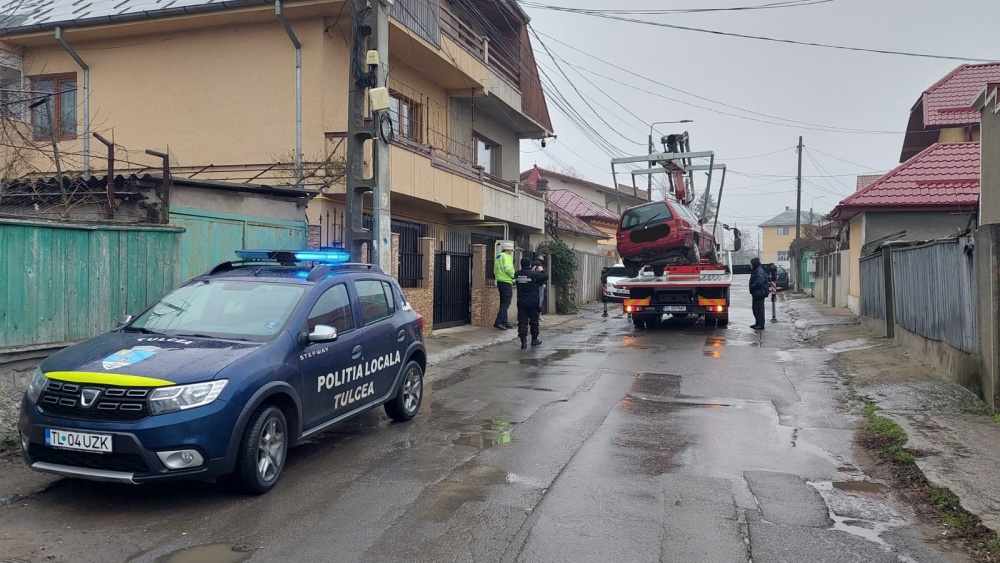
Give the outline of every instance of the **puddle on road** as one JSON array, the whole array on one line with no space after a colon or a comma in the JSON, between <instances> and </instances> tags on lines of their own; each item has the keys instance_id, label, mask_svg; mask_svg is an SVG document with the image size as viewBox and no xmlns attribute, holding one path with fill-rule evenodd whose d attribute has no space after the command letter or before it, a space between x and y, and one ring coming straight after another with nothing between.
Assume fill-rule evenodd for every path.
<instances>
[{"instance_id":1,"label":"puddle on road","mask_svg":"<svg viewBox=\"0 0 1000 563\"><path fill-rule=\"evenodd\" d=\"M720 358L723 356L722 355L721 351L717 350L705 350L703 354L706 357L716 358Z\"/></svg>"},{"instance_id":2,"label":"puddle on road","mask_svg":"<svg viewBox=\"0 0 1000 563\"><path fill-rule=\"evenodd\" d=\"M460 430L462 436L452 441L453 444L461 446L470 446L482 450L488 449L510 443L512 440L512 431L516 424L508 421L487 419L483 421L480 430L474 431L470 431Z\"/></svg>"},{"instance_id":3,"label":"puddle on road","mask_svg":"<svg viewBox=\"0 0 1000 563\"><path fill-rule=\"evenodd\" d=\"M185 548L158 558L156 563L237 563L247 560L253 554L253 549L245 545L223 544L210 544Z\"/></svg>"},{"instance_id":4,"label":"puddle on road","mask_svg":"<svg viewBox=\"0 0 1000 563\"><path fill-rule=\"evenodd\" d=\"M866 481L845 481L841 482L832 482L833 488L850 493L856 493L864 495L871 496L878 498L883 498L889 493L889 487L882 484Z\"/></svg>"}]
</instances>

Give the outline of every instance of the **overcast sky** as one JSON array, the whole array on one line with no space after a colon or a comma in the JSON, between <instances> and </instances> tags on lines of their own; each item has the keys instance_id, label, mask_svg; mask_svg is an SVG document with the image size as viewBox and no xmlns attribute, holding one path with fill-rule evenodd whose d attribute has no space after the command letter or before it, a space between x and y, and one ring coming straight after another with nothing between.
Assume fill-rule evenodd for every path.
<instances>
[{"instance_id":1,"label":"overcast sky","mask_svg":"<svg viewBox=\"0 0 1000 563\"><path fill-rule=\"evenodd\" d=\"M690 131L692 150L715 150L717 160L730 165L720 213L727 222L753 226L795 205L796 142L801 134L804 138L802 209L825 213L855 189L855 174L887 171L897 165L910 109L923 91L964 61L844 51L698 33L526 7L532 25L548 48L569 64L560 62L562 69L613 129L596 118L569 86L536 38L531 37L541 71L552 76L562 93L608 141L627 154L644 155L651 122L691 119L693 124L656 126L659 133ZM829 44L982 59L1000 59L1000 0L833 0L820 4L769 10L661 15L625 15L632 18L746 34ZM569 166L586 179L612 186L609 155L582 134L556 106L549 91L549 109L557 138L542 149L535 141L522 141L521 169L534 165L559 170ZM761 5L777 0L533 0L537 3L595 9L675 9ZM725 112L768 121L776 120L708 102L625 73L634 72L691 94L771 116L834 127L898 133L836 133L753 121L719 113ZM584 52L620 66L622 70L597 61Z\"/></svg>"}]
</instances>

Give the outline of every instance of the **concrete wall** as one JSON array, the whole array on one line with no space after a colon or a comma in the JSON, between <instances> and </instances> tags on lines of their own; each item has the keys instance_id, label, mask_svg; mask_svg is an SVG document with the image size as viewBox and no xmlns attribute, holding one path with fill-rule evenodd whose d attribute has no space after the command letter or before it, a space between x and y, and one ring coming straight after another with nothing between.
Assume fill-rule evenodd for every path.
<instances>
[{"instance_id":1,"label":"concrete wall","mask_svg":"<svg viewBox=\"0 0 1000 563\"><path fill-rule=\"evenodd\" d=\"M961 214L954 212L865 212L865 219L864 240L871 241L881 238L902 230L906 230L905 240L927 240L941 238L957 234L965 229L969 220L969 213ZM854 246L852 237L852 247Z\"/></svg>"},{"instance_id":2,"label":"concrete wall","mask_svg":"<svg viewBox=\"0 0 1000 563\"><path fill-rule=\"evenodd\" d=\"M289 221L305 221L305 205L295 201L266 195L196 188L180 186L175 186L171 191L171 208L188 208L215 211L248 216Z\"/></svg>"},{"instance_id":3,"label":"concrete wall","mask_svg":"<svg viewBox=\"0 0 1000 563\"><path fill-rule=\"evenodd\" d=\"M538 196L520 188L513 192L492 186L488 183L483 184L483 215L488 219L493 218L529 227L541 232L544 228L544 200Z\"/></svg>"},{"instance_id":4,"label":"concrete wall","mask_svg":"<svg viewBox=\"0 0 1000 563\"><path fill-rule=\"evenodd\" d=\"M988 104L982 114L982 127L983 137L981 143L981 184L979 225L1000 223L1000 116L992 111L992 104Z\"/></svg>"},{"instance_id":5,"label":"concrete wall","mask_svg":"<svg viewBox=\"0 0 1000 563\"><path fill-rule=\"evenodd\" d=\"M859 264L862 254L862 247L865 243L866 239L865 229L866 219L866 214L863 213L851 219L849 230L849 241L850 247L848 253L850 257L849 259L851 264ZM861 291L860 268L854 267L849 274L848 294L858 300L860 299Z\"/></svg>"},{"instance_id":6,"label":"concrete wall","mask_svg":"<svg viewBox=\"0 0 1000 563\"><path fill-rule=\"evenodd\" d=\"M974 262L976 266L976 280L978 291L977 324L979 331L983 399L995 409L1000 403L1000 385L997 380L1000 376L1000 315L1000 290L997 283L1000 270L1000 224L991 224L980 227L975 235L975 249Z\"/></svg>"},{"instance_id":7,"label":"concrete wall","mask_svg":"<svg viewBox=\"0 0 1000 563\"><path fill-rule=\"evenodd\" d=\"M501 149L499 173L493 173L506 181L518 181L520 172L520 142L515 132L483 111L473 109L472 100L460 98L450 98L451 110L458 119L472 123L473 132L500 145ZM476 98L476 105L490 103L483 98Z\"/></svg>"}]
</instances>

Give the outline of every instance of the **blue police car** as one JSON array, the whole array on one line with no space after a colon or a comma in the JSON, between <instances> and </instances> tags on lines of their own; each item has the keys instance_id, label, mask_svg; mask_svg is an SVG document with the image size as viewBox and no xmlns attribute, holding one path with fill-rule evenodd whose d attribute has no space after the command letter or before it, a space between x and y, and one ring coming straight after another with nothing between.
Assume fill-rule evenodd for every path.
<instances>
[{"instance_id":1,"label":"blue police car","mask_svg":"<svg viewBox=\"0 0 1000 563\"><path fill-rule=\"evenodd\" d=\"M87 479L135 483L167 479L220 477L251 493L270 491L280 477L289 447L339 422L381 405L392 420L411 420L421 405L426 356L422 335L423 318L410 307L396 281L375 266L345 263L349 254L333 251L237 251L239 260L224 263L176 288L135 318L127 317L119 328L63 350L46 359L29 381L18 424L26 463L34 470Z\"/></svg>"}]
</instances>

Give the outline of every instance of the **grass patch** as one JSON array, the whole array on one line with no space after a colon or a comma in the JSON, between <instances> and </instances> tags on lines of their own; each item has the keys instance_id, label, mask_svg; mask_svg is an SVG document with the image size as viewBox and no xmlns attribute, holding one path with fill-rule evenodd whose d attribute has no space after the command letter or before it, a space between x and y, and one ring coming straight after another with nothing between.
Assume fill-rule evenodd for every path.
<instances>
[{"instance_id":1,"label":"grass patch","mask_svg":"<svg viewBox=\"0 0 1000 563\"><path fill-rule=\"evenodd\" d=\"M994 423L1000 424L1000 413L996 413L998 414L993 414L993 420L996 422Z\"/></svg>"}]
</instances>

